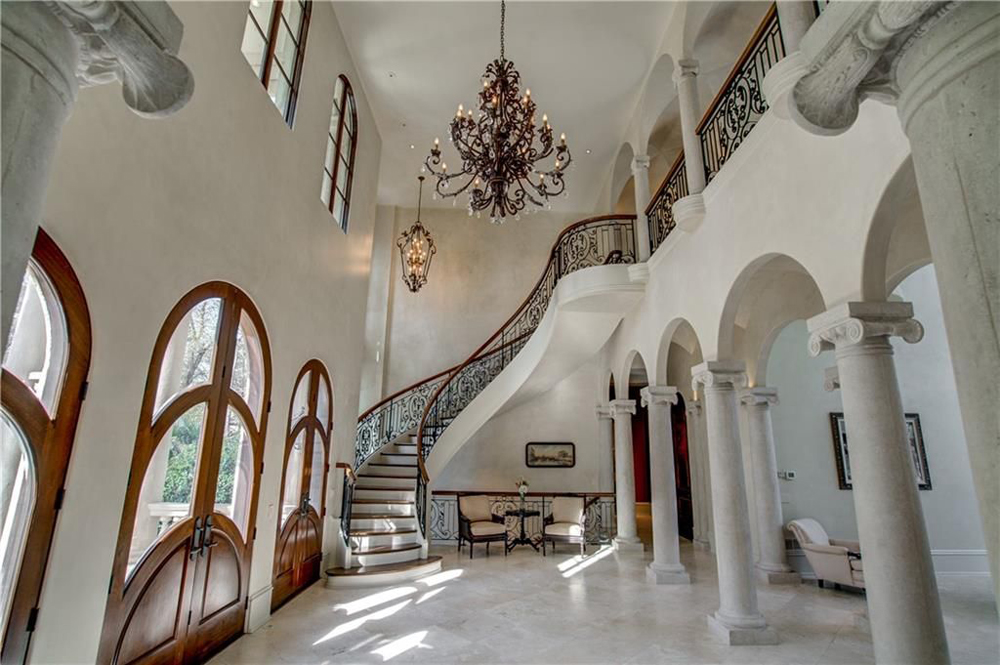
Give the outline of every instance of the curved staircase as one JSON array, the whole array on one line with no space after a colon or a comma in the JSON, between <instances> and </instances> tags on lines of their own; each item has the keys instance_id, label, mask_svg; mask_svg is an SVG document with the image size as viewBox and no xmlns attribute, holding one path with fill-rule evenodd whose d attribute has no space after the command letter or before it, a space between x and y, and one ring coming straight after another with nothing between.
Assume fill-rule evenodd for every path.
<instances>
[{"instance_id":1,"label":"curved staircase","mask_svg":"<svg viewBox=\"0 0 1000 665\"><path fill-rule=\"evenodd\" d=\"M385 398L359 417L355 455L356 475L346 463L337 464L345 469L341 511L342 549L338 556L339 567L327 570L327 586L361 586L396 583L440 570L440 557L426 557L430 534L427 525L428 483L488 419L530 397L550 389L598 352L625 314L644 296L646 268L636 264L635 215L611 215L587 219L567 227L556 240L542 276L522 304L497 332L463 362Z\"/></svg>"}]
</instances>

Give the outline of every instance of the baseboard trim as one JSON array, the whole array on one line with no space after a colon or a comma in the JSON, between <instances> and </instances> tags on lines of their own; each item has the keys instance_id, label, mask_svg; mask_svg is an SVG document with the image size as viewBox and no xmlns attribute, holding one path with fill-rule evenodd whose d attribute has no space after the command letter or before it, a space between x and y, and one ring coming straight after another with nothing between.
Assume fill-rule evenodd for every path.
<instances>
[{"instance_id":1,"label":"baseboard trim","mask_svg":"<svg viewBox=\"0 0 1000 665\"><path fill-rule=\"evenodd\" d=\"M273 586L269 584L249 596L248 608L245 629L246 633L252 633L264 626L269 621L271 613L270 614L271 597Z\"/></svg>"}]
</instances>

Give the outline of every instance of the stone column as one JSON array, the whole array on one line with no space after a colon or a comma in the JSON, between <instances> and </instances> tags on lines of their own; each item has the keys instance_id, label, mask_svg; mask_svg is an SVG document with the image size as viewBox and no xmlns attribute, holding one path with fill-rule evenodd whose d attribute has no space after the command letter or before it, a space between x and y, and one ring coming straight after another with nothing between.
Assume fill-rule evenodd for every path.
<instances>
[{"instance_id":1,"label":"stone column","mask_svg":"<svg viewBox=\"0 0 1000 665\"><path fill-rule=\"evenodd\" d=\"M635 496L635 485L631 418L636 412L635 400L617 399L610 402L611 413L614 423L615 442L617 535L614 541L615 549L623 551L643 551L643 545L637 534Z\"/></svg>"},{"instance_id":2,"label":"stone column","mask_svg":"<svg viewBox=\"0 0 1000 665\"><path fill-rule=\"evenodd\" d=\"M863 561L875 659L880 663L937 664L950 662L933 564L914 472L889 337L898 335L911 344L921 340L924 330L912 317L912 304L900 302L850 302L833 308L809 320L809 351L814 356L827 349L835 349L851 458L853 493Z\"/></svg>"},{"instance_id":3,"label":"stone column","mask_svg":"<svg viewBox=\"0 0 1000 665\"><path fill-rule=\"evenodd\" d=\"M193 79L187 67L175 57L184 28L165 2L113 2L99 0L88 3L62 2L7 2L0 13L2 61L2 139L2 263L0 302L0 339L6 340L39 223L44 198L61 129L72 108L79 85L93 85L121 80L126 104L140 115L155 117L175 112L187 102L193 92Z\"/></svg>"},{"instance_id":4,"label":"stone column","mask_svg":"<svg viewBox=\"0 0 1000 665\"><path fill-rule=\"evenodd\" d=\"M798 0L777 0L776 4L782 40L786 55L796 51L802 38L808 30L816 18L816 8L814 2Z\"/></svg>"},{"instance_id":5,"label":"stone column","mask_svg":"<svg viewBox=\"0 0 1000 665\"><path fill-rule=\"evenodd\" d=\"M673 79L677 89L689 195L674 202L673 213L679 227L684 231L691 232L698 226L704 217L705 207L701 193L706 185L706 180L701 142L696 130L702 110L697 85L698 61L690 59L683 59L678 61L673 74Z\"/></svg>"},{"instance_id":6,"label":"stone column","mask_svg":"<svg viewBox=\"0 0 1000 665\"><path fill-rule=\"evenodd\" d=\"M654 554L654 559L647 568L647 579L658 584L689 584L690 580L685 568L680 562L674 453L670 407L678 401L676 387L649 386L641 390L642 405L648 408L648 422L650 442L650 454L651 500Z\"/></svg>"},{"instance_id":7,"label":"stone column","mask_svg":"<svg viewBox=\"0 0 1000 665\"><path fill-rule=\"evenodd\" d=\"M700 434L702 405L698 400L689 400L686 406L689 454L691 458L694 478L693 485L693 495L695 523L694 541L696 545L711 550L711 521L710 517L711 509L710 497L711 493L708 478L709 474L707 464L706 443Z\"/></svg>"},{"instance_id":8,"label":"stone column","mask_svg":"<svg viewBox=\"0 0 1000 665\"><path fill-rule=\"evenodd\" d=\"M797 584L801 581L799 574L793 571L787 563L783 531L784 527L777 473L776 455L770 407L778 402L777 389L765 387L755 387L745 391L740 397L748 418L748 445L756 494L756 503L754 511L758 537L759 558L756 564L758 578L770 584Z\"/></svg>"},{"instance_id":9,"label":"stone column","mask_svg":"<svg viewBox=\"0 0 1000 665\"><path fill-rule=\"evenodd\" d=\"M801 42L803 61L793 92L792 116L799 125L814 133L835 134L848 130L856 118L860 101L869 96L896 104L901 124L910 141L929 244L942 296L942 307L996 599L1000 602L1000 425L995 409L1000 400L1000 254L1000 224L996 223L1000 200L1000 2L903 3L882 1L860 7L851 3L832 3L824 10L824 18Z\"/></svg>"},{"instance_id":10,"label":"stone column","mask_svg":"<svg viewBox=\"0 0 1000 665\"><path fill-rule=\"evenodd\" d=\"M753 567L750 526L737 414L737 390L746 384L744 363L735 361L708 361L692 368L693 384L703 386L712 481L713 505L720 602L719 609L707 619L713 633L727 645L750 645L777 644L777 633L769 627L758 609Z\"/></svg>"},{"instance_id":11,"label":"stone column","mask_svg":"<svg viewBox=\"0 0 1000 665\"><path fill-rule=\"evenodd\" d=\"M633 176L636 213L636 241L639 261L647 261L650 256L650 237L647 217L645 212L650 200L649 171L650 158L646 155L638 155L633 158L631 166Z\"/></svg>"},{"instance_id":12,"label":"stone column","mask_svg":"<svg viewBox=\"0 0 1000 665\"><path fill-rule=\"evenodd\" d=\"M599 404L596 408L598 420L599 434L598 438L600 451L599 486L600 491L609 491L615 487L613 452L614 448L613 435L613 422L610 404Z\"/></svg>"}]
</instances>

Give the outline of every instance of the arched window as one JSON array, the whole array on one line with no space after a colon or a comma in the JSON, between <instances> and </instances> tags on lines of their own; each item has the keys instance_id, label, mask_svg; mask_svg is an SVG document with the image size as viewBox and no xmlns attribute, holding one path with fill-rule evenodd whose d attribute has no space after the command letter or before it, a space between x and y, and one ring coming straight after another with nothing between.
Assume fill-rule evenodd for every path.
<instances>
[{"instance_id":1,"label":"arched window","mask_svg":"<svg viewBox=\"0 0 1000 665\"><path fill-rule=\"evenodd\" d=\"M262 82L275 105L279 109L288 125L292 125L296 104L312 5L311 1L295 0L251 0L241 48L243 54Z\"/></svg>"},{"instance_id":2,"label":"arched window","mask_svg":"<svg viewBox=\"0 0 1000 665\"><path fill-rule=\"evenodd\" d=\"M272 611L319 578L322 555L322 530L325 511L326 484L329 468L329 451L332 422L331 381L323 363L314 359L306 363L297 377L289 412L276 545L272 597Z\"/></svg>"},{"instance_id":3,"label":"arched window","mask_svg":"<svg viewBox=\"0 0 1000 665\"><path fill-rule=\"evenodd\" d=\"M321 193L321 197L343 231L347 233L350 203L357 138L357 117L355 100L350 83L345 76L340 75L335 85L333 105L328 134Z\"/></svg>"},{"instance_id":4,"label":"arched window","mask_svg":"<svg viewBox=\"0 0 1000 665\"><path fill-rule=\"evenodd\" d=\"M0 406L0 646L0 661L23 663L30 639L30 626L38 612L42 582L75 433L90 358L91 336L89 315L83 292L70 264L50 237L40 228L22 285L4 354Z\"/></svg>"},{"instance_id":5,"label":"arched window","mask_svg":"<svg viewBox=\"0 0 1000 665\"><path fill-rule=\"evenodd\" d=\"M170 312L155 343L147 381L119 536L99 658L100 662L131 662L143 654L155 659L179 654L183 660L202 660L243 629L252 544L270 389L270 355L262 319L247 295L231 284L211 282L191 290ZM190 615L190 622L162 618Z\"/></svg>"}]
</instances>

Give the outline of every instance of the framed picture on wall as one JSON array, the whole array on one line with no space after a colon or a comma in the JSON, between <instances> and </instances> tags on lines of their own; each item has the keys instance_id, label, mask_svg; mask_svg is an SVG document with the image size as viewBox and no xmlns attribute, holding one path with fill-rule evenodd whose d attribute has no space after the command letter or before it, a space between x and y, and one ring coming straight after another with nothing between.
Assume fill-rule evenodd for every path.
<instances>
[{"instance_id":1,"label":"framed picture on wall","mask_svg":"<svg viewBox=\"0 0 1000 665\"><path fill-rule=\"evenodd\" d=\"M575 444L570 442L528 442L525 448L525 462L527 467L538 468L570 468L575 466Z\"/></svg>"},{"instance_id":2,"label":"framed picture on wall","mask_svg":"<svg viewBox=\"0 0 1000 665\"><path fill-rule=\"evenodd\" d=\"M904 414L909 449L919 490L931 490L932 486L920 422L919 414L913 413ZM830 418L839 486L840 490L851 490L853 486L847 437L844 416L842 412L830 412Z\"/></svg>"}]
</instances>

